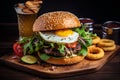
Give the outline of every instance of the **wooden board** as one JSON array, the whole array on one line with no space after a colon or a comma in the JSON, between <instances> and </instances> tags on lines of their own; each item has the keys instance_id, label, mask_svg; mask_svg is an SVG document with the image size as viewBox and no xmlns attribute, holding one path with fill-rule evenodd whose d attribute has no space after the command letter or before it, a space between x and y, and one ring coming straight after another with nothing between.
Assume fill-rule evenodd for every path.
<instances>
[{"instance_id":1,"label":"wooden board","mask_svg":"<svg viewBox=\"0 0 120 80\"><path fill-rule=\"evenodd\" d=\"M111 59L112 59L113 56L118 53L118 52L120 48L120 46L117 46L117 47L114 51L110 52L106 52L104 57L102 59L98 60L91 60L85 59L81 62L77 64L66 66L58 66L46 64L43 65L39 64L30 65L22 63L19 63L21 62L17 60L19 59L15 59L14 60L13 55L9 55L3 56L0 58L0 62L5 64L9 66L22 71L29 72L29 73L34 74L40 76L52 78L64 77L68 76L72 76L76 75L81 74L89 73L97 71L102 67L103 67L103 65Z\"/></svg>"}]
</instances>

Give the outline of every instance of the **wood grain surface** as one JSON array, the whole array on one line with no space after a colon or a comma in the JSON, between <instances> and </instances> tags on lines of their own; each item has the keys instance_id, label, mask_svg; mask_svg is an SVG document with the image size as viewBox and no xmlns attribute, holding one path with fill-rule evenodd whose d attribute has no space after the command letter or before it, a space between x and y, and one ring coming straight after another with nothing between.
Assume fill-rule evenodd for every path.
<instances>
[{"instance_id":1,"label":"wood grain surface","mask_svg":"<svg viewBox=\"0 0 120 80\"><path fill-rule=\"evenodd\" d=\"M38 64L30 65L22 63L17 59L15 59L14 60L13 55L7 55L3 56L0 58L0 62L6 65L22 71L28 72L29 73L34 74L38 76L53 78L59 78L57 77L61 78L60 77L72 76L80 74L84 74L98 71L102 66L103 68L103 65L111 59L112 59L112 57L116 55L119 50L120 46L117 46L117 47L114 51L110 52L105 52L105 56L101 59L97 60L91 60L85 59L79 63L73 65L65 66L57 66L44 63L44 65L42 64Z\"/></svg>"}]
</instances>

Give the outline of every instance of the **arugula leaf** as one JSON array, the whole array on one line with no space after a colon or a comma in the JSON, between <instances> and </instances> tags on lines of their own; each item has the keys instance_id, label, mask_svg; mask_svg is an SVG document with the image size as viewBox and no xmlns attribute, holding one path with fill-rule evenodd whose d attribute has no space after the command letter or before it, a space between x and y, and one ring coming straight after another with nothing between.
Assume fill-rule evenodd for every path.
<instances>
[{"instance_id":1,"label":"arugula leaf","mask_svg":"<svg viewBox=\"0 0 120 80\"><path fill-rule=\"evenodd\" d=\"M33 46L31 42L29 45L29 52L27 53L32 54L34 51Z\"/></svg>"},{"instance_id":2,"label":"arugula leaf","mask_svg":"<svg viewBox=\"0 0 120 80\"><path fill-rule=\"evenodd\" d=\"M53 49L55 47L54 44L55 43L50 43L50 45Z\"/></svg>"},{"instance_id":3,"label":"arugula leaf","mask_svg":"<svg viewBox=\"0 0 120 80\"><path fill-rule=\"evenodd\" d=\"M25 54L26 56L27 50L29 54L32 54L34 51L32 43L32 41L30 41L26 43L23 47L24 51L24 56Z\"/></svg>"},{"instance_id":4,"label":"arugula leaf","mask_svg":"<svg viewBox=\"0 0 120 80\"><path fill-rule=\"evenodd\" d=\"M23 49L24 55L29 54L31 54L38 51L42 48L43 48L44 43L45 43L43 39L39 36L37 35L35 35L31 37L25 37L20 41L18 42L21 43L23 45Z\"/></svg>"},{"instance_id":5,"label":"arugula leaf","mask_svg":"<svg viewBox=\"0 0 120 80\"><path fill-rule=\"evenodd\" d=\"M35 46L35 50L36 52L39 51L40 47L39 48L40 44L38 43L36 43Z\"/></svg>"},{"instance_id":6,"label":"arugula leaf","mask_svg":"<svg viewBox=\"0 0 120 80\"><path fill-rule=\"evenodd\" d=\"M94 34L90 32L85 30L86 26L85 25L81 25L83 26L79 28L73 28L73 30L77 32L80 36L81 37L83 37L81 38L85 40L85 44L83 44L87 46L87 47L91 45L92 45L92 37L98 36L96 35L98 34Z\"/></svg>"},{"instance_id":7,"label":"arugula leaf","mask_svg":"<svg viewBox=\"0 0 120 80\"><path fill-rule=\"evenodd\" d=\"M22 40L18 41L22 44L23 43L26 43L29 38L27 37L23 37Z\"/></svg>"},{"instance_id":8,"label":"arugula leaf","mask_svg":"<svg viewBox=\"0 0 120 80\"><path fill-rule=\"evenodd\" d=\"M86 45L87 47L91 45L92 45L92 39L86 39Z\"/></svg>"},{"instance_id":9,"label":"arugula leaf","mask_svg":"<svg viewBox=\"0 0 120 80\"><path fill-rule=\"evenodd\" d=\"M78 55L81 55L86 56L87 54L87 47L83 46L82 47L81 49L78 53Z\"/></svg>"},{"instance_id":10,"label":"arugula leaf","mask_svg":"<svg viewBox=\"0 0 120 80\"><path fill-rule=\"evenodd\" d=\"M58 44L58 49L60 52L60 53L64 54L65 52L65 45L63 44Z\"/></svg>"},{"instance_id":11,"label":"arugula leaf","mask_svg":"<svg viewBox=\"0 0 120 80\"><path fill-rule=\"evenodd\" d=\"M30 44L25 44L23 47L23 51L25 56L27 52L29 48L28 48Z\"/></svg>"},{"instance_id":12,"label":"arugula leaf","mask_svg":"<svg viewBox=\"0 0 120 80\"><path fill-rule=\"evenodd\" d=\"M33 41L34 44L33 45L35 48L35 52L36 52L43 48L44 47L43 44L44 46L44 41L39 38L35 38L38 40L36 41L37 40Z\"/></svg>"},{"instance_id":13,"label":"arugula leaf","mask_svg":"<svg viewBox=\"0 0 120 80\"><path fill-rule=\"evenodd\" d=\"M91 37L96 37L97 36L96 32L95 34L91 34Z\"/></svg>"},{"instance_id":14,"label":"arugula leaf","mask_svg":"<svg viewBox=\"0 0 120 80\"><path fill-rule=\"evenodd\" d=\"M80 52L79 50L78 55L81 55L86 56L87 54L87 47L91 45L92 45L92 37L98 36L96 35L98 34L94 34L90 32L85 30L86 26L84 25L83 24L81 28L74 28L73 30L77 32L80 36L81 38L79 42L80 42L81 46L82 46ZM82 41L83 38L84 41ZM84 42L85 40L85 44Z\"/></svg>"}]
</instances>

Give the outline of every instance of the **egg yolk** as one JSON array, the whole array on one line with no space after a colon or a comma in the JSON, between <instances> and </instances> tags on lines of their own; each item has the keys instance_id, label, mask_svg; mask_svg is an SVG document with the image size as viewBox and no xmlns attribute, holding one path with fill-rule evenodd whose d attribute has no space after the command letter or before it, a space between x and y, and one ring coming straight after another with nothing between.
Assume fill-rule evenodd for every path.
<instances>
[{"instance_id":1,"label":"egg yolk","mask_svg":"<svg viewBox=\"0 0 120 80\"><path fill-rule=\"evenodd\" d=\"M73 34L73 31L69 29L65 29L63 30L59 30L55 31L55 34L62 37L65 37Z\"/></svg>"}]
</instances>

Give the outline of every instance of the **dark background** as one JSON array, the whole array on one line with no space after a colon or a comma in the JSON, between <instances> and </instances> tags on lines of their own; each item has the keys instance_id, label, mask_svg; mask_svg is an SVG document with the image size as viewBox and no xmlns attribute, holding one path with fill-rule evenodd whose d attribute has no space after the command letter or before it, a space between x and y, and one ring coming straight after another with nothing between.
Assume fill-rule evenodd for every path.
<instances>
[{"instance_id":1,"label":"dark background","mask_svg":"<svg viewBox=\"0 0 120 80\"><path fill-rule=\"evenodd\" d=\"M119 11L120 6L118 1L120 0L44 0L40 11L38 15L40 15L46 12L60 10L69 11L73 13L79 17L87 17L92 18L95 22L96 23L102 23L109 20L120 21L120 9ZM25 2L27 0L1 0L0 5L0 23L13 23L17 22L17 17L13 7L15 3L21 2Z\"/></svg>"}]
</instances>

